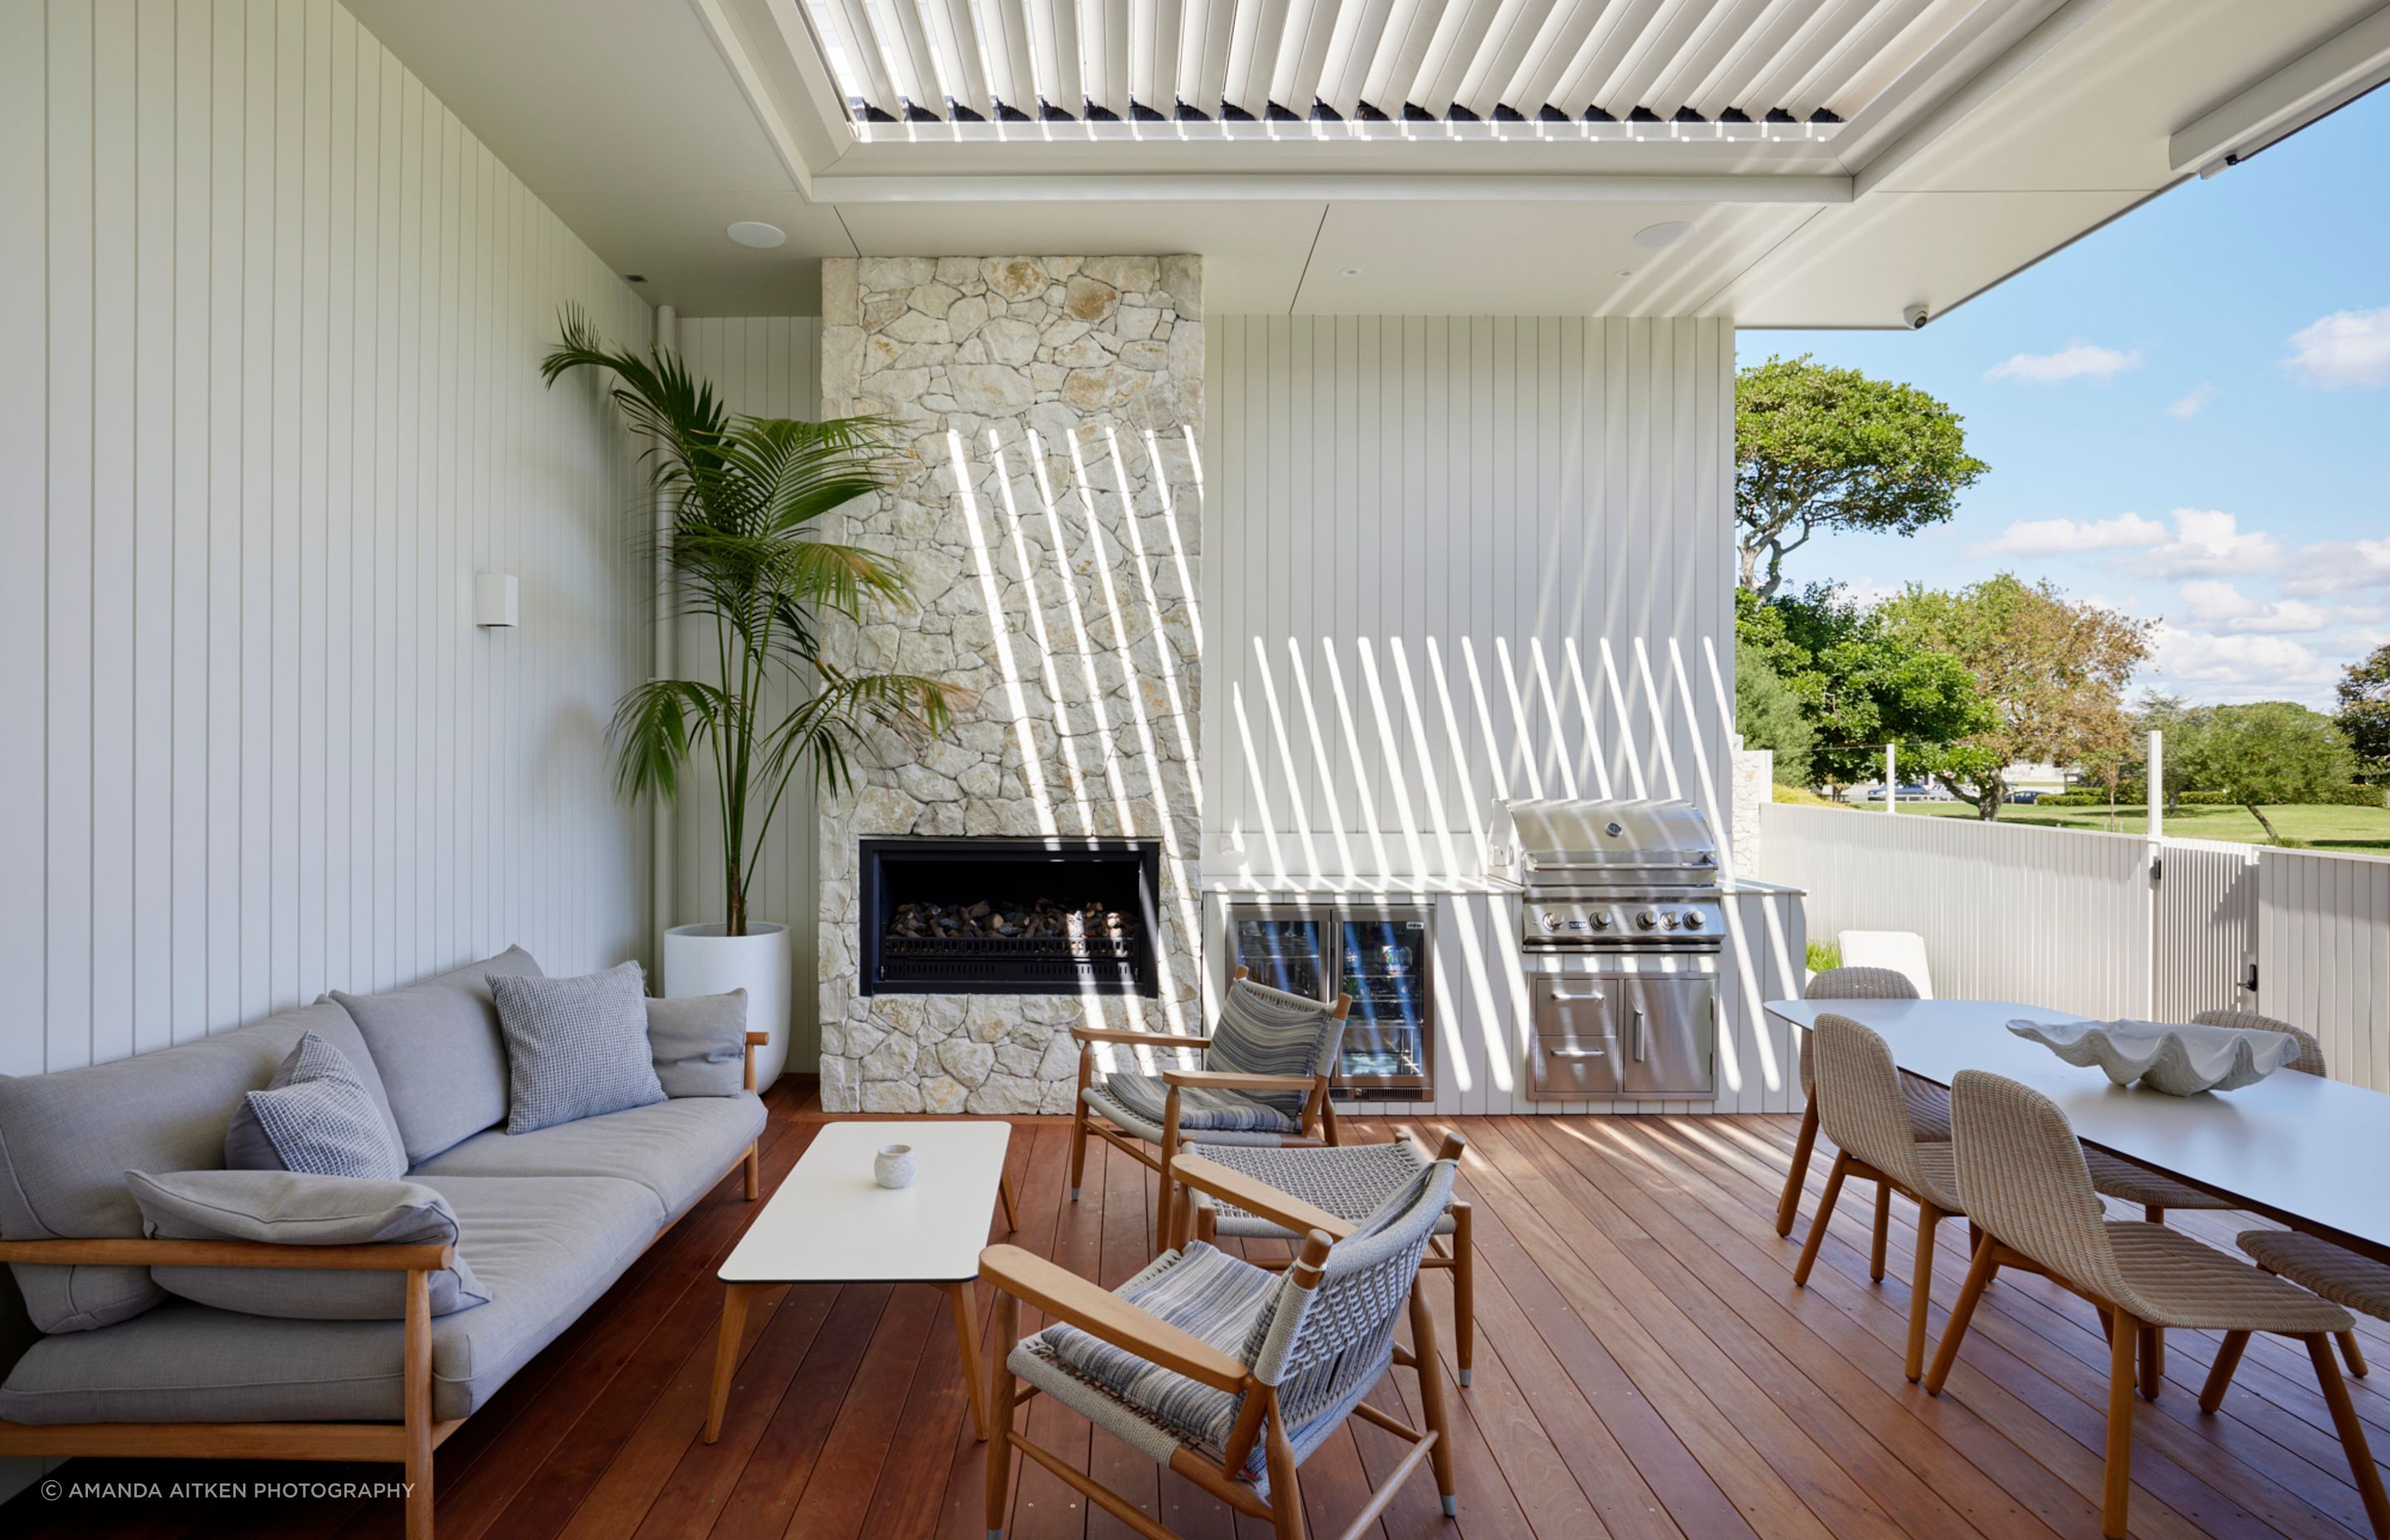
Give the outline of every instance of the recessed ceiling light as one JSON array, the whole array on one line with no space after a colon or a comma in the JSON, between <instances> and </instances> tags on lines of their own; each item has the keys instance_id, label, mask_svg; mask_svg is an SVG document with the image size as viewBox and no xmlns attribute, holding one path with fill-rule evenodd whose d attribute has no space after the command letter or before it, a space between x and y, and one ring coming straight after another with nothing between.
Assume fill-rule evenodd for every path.
<instances>
[{"instance_id":1,"label":"recessed ceiling light","mask_svg":"<svg viewBox=\"0 0 2390 1540\"><path fill-rule=\"evenodd\" d=\"M783 230L767 223L752 221L740 221L730 225L726 229L730 239L743 246L759 249L770 249L781 246L787 238Z\"/></svg>"},{"instance_id":2,"label":"recessed ceiling light","mask_svg":"<svg viewBox=\"0 0 2390 1540\"><path fill-rule=\"evenodd\" d=\"M1614 276L1619 278L1626 278L1633 276L1634 269L1620 269L1615 272Z\"/></svg>"},{"instance_id":3,"label":"recessed ceiling light","mask_svg":"<svg viewBox=\"0 0 2390 1540\"><path fill-rule=\"evenodd\" d=\"M643 284L648 281L644 274L624 274L623 277L626 282L634 284Z\"/></svg>"},{"instance_id":4,"label":"recessed ceiling light","mask_svg":"<svg viewBox=\"0 0 2390 1540\"><path fill-rule=\"evenodd\" d=\"M1356 266L1352 266L1342 269L1342 276L1348 277L1360 276L1362 270Z\"/></svg>"},{"instance_id":5,"label":"recessed ceiling light","mask_svg":"<svg viewBox=\"0 0 2390 1540\"><path fill-rule=\"evenodd\" d=\"M1668 221L1651 225L1637 231L1632 239L1639 246L1649 249L1660 249L1674 245L1686 237L1691 231L1690 224L1680 221Z\"/></svg>"}]
</instances>

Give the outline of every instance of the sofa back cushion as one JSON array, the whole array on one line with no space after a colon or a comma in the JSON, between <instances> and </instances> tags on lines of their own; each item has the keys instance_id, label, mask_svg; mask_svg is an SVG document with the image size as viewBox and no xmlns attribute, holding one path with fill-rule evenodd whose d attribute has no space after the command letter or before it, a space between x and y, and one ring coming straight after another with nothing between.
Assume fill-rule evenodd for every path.
<instances>
[{"instance_id":1,"label":"sofa back cushion","mask_svg":"<svg viewBox=\"0 0 2390 1540\"><path fill-rule=\"evenodd\" d=\"M736 1097L744 1089L747 994L743 987L721 995L646 999L647 1034L655 1072L667 1097Z\"/></svg>"},{"instance_id":2,"label":"sofa back cushion","mask_svg":"<svg viewBox=\"0 0 2390 1540\"><path fill-rule=\"evenodd\" d=\"M371 1057L354 1023L341 1006L328 998L239 1029L134 1058L35 1076L0 1078L0 1235L11 1239L139 1238L142 1217L123 1177L127 1170L196 1170L221 1167L226 1130L246 1092L264 1087L302 1034L311 1031L342 1051L379 1109L389 1105ZM91 1329L137 1315L165 1298L146 1268L18 1264L12 1269L34 1325L46 1334Z\"/></svg>"},{"instance_id":3,"label":"sofa back cushion","mask_svg":"<svg viewBox=\"0 0 2390 1540\"><path fill-rule=\"evenodd\" d=\"M333 995L352 1015L379 1070L410 1168L505 1119L508 1110L507 1055L488 977L493 974L539 976L540 968L521 947L511 947L502 954L403 989L369 996Z\"/></svg>"}]
</instances>

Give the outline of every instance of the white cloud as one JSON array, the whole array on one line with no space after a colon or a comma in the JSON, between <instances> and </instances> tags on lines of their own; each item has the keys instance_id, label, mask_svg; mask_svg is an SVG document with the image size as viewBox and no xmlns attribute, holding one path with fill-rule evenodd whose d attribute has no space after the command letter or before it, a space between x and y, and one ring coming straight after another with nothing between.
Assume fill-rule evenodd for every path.
<instances>
[{"instance_id":1,"label":"white cloud","mask_svg":"<svg viewBox=\"0 0 2390 1540\"><path fill-rule=\"evenodd\" d=\"M2326 315L2291 336L2292 353L2281 363L2304 384L2330 390L2347 386L2373 387L2390 383L2390 305L2369 311L2340 311Z\"/></svg>"},{"instance_id":2,"label":"white cloud","mask_svg":"<svg viewBox=\"0 0 2390 1540\"><path fill-rule=\"evenodd\" d=\"M2162 624L2153 637L2153 662L2139 682L2144 686L2178 692L2199 702L2289 699L2315 705L2328 701L2340 668L2300 642L2281 635L2214 635Z\"/></svg>"},{"instance_id":3,"label":"white cloud","mask_svg":"<svg viewBox=\"0 0 2390 1540\"><path fill-rule=\"evenodd\" d=\"M2266 601L2249 597L2231 583L2211 578L2183 583L2180 592L2187 610L2186 619L2205 630L2251 635L2310 634L2323 631L2333 619L2323 608L2294 599Z\"/></svg>"},{"instance_id":4,"label":"white cloud","mask_svg":"<svg viewBox=\"0 0 2390 1540\"><path fill-rule=\"evenodd\" d=\"M2170 417L2186 420L2197 417L2217 398L2218 391L2211 382L2203 381L2189 392L2169 404L2165 409Z\"/></svg>"},{"instance_id":5,"label":"white cloud","mask_svg":"<svg viewBox=\"0 0 2390 1540\"><path fill-rule=\"evenodd\" d=\"M2304 595L2319 595L2376 586L2390 586L2390 537L2343 542L2327 542L2304 546L2294 556L2291 572L2281 584L2286 592Z\"/></svg>"},{"instance_id":6,"label":"white cloud","mask_svg":"<svg viewBox=\"0 0 2390 1540\"><path fill-rule=\"evenodd\" d=\"M2052 383L2077 379L2104 381L2122 372L2139 367L2143 360L2138 351L2121 352L2077 339L2057 352L2045 354L2018 353L1986 371L1986 379L2005 379L2035 383Z\"/></svg>"},{"instance_id":7,"label":"white cloud","mask_svg":"<svg viewBox=\"0 0 2390 1540\"><path fill-rule=\"evenodd\" d=\"M2111 520L2081 522L2064 518L2011 522L1996 540L1971 545L1966 552L1971 558L1985 558L2012 556L2043 556L2152 546L2165 540L2168 532L2164 524L2129 511Z\"/></svg>"},{"instance_id":8,"label":"white cloud","mask_svg":"<svg viewBox=\"0 0 2390 1540\"><path fill-rule=\"evenodd\" d=\"M2118 567L2144 576L2165 579L2233 575L2269 570L2281 561L2281 548L2274 537L2261 532L2240 532L2235 515L2225 511L2176 508L2170 513L2176 529L2173 537L2152 546L2140 556L2118 560Z\"/></svg>"}]
</instances>

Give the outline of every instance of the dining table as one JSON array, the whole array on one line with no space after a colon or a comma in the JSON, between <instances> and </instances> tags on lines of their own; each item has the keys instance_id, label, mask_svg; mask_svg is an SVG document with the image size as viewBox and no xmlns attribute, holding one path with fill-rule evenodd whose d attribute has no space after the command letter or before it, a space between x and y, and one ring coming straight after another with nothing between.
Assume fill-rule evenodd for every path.
<instances>
[{"instance_id":1,"label":"dining table","mask_svg":"<svg viewBox=\"0 0 2390 1540\"><path fill-rule=\"evenodd\" d=\"M2236 1090L2179 1097L2139 1086L2115 1086L2100 1068L2069 1065L2046 1046L2009 1031L2011 1021L2077 1022L2088 1018L2026 1004L1972 999L1773 1000L1765 1009L1805 1033L1828 1011L1858 1021L1882 1036L1901 1072L1947 1087L1961 1070L1981 1070L2021 1082L2052 1099L2085 1143L2165 1174L2290 1227L2326 1238L2390 1264L2390 1096L2286 1068Z\"/></svg>"}]
</instances>

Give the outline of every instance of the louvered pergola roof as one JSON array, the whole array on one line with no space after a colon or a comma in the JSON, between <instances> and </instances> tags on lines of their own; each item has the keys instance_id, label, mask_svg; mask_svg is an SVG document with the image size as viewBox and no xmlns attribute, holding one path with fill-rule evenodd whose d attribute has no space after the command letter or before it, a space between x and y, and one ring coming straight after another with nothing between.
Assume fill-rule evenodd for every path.
<instances>
[{"instance_id":1,"label":"louvered pergola roof","mask_svg":"<svg viewBox=\"0 0 2390 1540\"><path fill-rule=\"evenodd\" d=\"M801 0L858 137L1369 137L1589 138L1667 141L1827 139L1899 90L1902 81L2024 6L2021 0Z\"/></svg>"}]
</instances>

